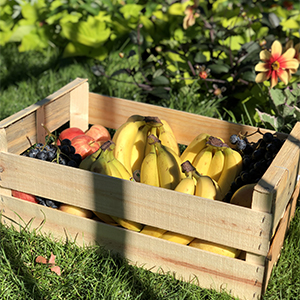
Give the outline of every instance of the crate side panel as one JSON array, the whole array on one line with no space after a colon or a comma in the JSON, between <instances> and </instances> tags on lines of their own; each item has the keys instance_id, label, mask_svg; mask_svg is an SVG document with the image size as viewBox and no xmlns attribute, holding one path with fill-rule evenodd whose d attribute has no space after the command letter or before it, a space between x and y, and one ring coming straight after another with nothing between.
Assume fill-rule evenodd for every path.
<instances>
[{"instance_id":1,"label":"crate side panel","mask_svg":"<svg viewBox=\"0 0 300 300\"><path fill-rule=\"evenodd\" d=\"M272 163L257 185L255 189L262 196L255 197L252 206L253 209L262 211L266 211L265 202L261 200L268 196L268 206L274 217L272 235L276 229L278 224L284 213L288 202L293 194L299 172L300 144L300 121L295 126L280 150L272 162Z\"/></svg>"},{"instance_id":2,"label":"crate side panel","mask_svg":"<svg viewBox=\"0 0 300 300\"><path fill-rule=\"evenodd\" d=\"M91 172L33 159L8 153L0 153L0 157L4 170L1 176L1 186L18 190L56 200L62 202L120 217L141 223L146 224L192 236L262 255L266 255L269 248L269 235L272 218L270 214L259 212L246 208L173 191L119 179Z\"/></svg>"},{"instance_id":3,"label":"crate side panel","mask_svg":"<svg viewBox=\"0 0 300 300\"><path fill-rule=\"evenodd\" d=\"M9 126L19 120L36 111L39 107L67 94L74 89L75 89L82 84L88 80L86 79L77 78L71 82L52 94L48 96L44 99L20 111L12 115L5 119L0 122L0 128L5 128Z\"/></svg>"},{"instance_id":4,"label":"crate side panel","mask_svg":"<svg viewBox=\"0 0 300 300\"><path fill-rule=\"evenodd\" d=\"M230 135L239 133L240 131L244 133L246 132L251 133L257 131L256 127L232 123L225 121L172 109L162 107L118 98L99 95L94 93L90 93L90 107L89 112L91 124L99 123L110 128L118 128L121 124L125 122L130 115L135 114L157 116L169 122L175 134L177 141L182 144L189 144L199 133L206 132L212 135L222 137L228 144ZM284 137L287 135L278 133L279 136ZM261 129L261 132L270 131L270 130ZM252 137L249 137L250 142Z\"/></svg>"},{"instance_id":5,"label":"crate side panel","mask_svg":"<svg viewBox=\"0 0 300 300\"><path fill-rule=\"evenodd\" d=\"M107 249L117 252L125 257L133 264L150 270L154 272L171 272L176 278L197 284L204 288L212 288L218 291L225 290L233 295L241 297L243 299L259 299L261 292L264 271L264 267L246 263L242 260L234 259L182 245L166 241L101 223L93 220L76 216L56 210L27 202L10 197L3 197L2 203L4 210L1 222L8 225L13 224L18 230L20 222L24 225L31 221L30 229L40 228L40 232L47 234L51 233L56 238L76 240L79 245L86 244L93 244L96 242L107 247ZM22 206L22 210L17 217L14 211L14 208Z\"/></svg>"},{"instance_id":6,"label":"crate side panel","mask_svg":"<svg viewBox=\"0 0 300 300\"><path fill-rule=\"evenodd\" d=\"M44 121L40 120L40 124L37 124L37 118L36 111L38 111L39 106L36 104L36 109L22 118L17 121L12 123L5 128L6 134L7 144L7 148L8 152L17 154L21 153L30 147L30 142L33 144L37 142L37 127L40 126L41 128L43 123L51 132L55 130L64 124L69 121L70 116L69 109L69 95L67 94L45 105L44 110Z\"/></svg>"},{"instance_id":7,"label":"crate side panel","mask_svg":"<svg viewBox=\"0 0 300 300\"><path fill-rule=\"evenodd\" d=\"M275 236L273 237L269 252L266 258L266 262L265 277L263 287L263 292L265 292L274 266L278 260L284 243L285 236L289 227L290 222L294 215L299 194L300 185L300 181L299 181L289 203L285 211L283 218L280 220Z\"/></svg>"}]
</instances>

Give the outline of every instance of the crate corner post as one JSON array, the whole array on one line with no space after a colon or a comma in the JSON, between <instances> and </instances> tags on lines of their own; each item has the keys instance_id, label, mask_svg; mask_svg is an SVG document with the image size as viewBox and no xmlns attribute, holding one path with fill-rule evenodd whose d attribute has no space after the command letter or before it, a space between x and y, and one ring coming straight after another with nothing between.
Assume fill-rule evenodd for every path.
<instances>
[{"instance_id":1,"label":"crate corner post","mask_svg":"<svg viewBox=\"0 0 300 300\"><path fill-rule=\"evenodd\" d=\"M70 92L70 127L77 127L83 130L84 131L88 130L89 126L89 86L88 81L84 82L80 85Z\"/></svg>"}]
</instances>

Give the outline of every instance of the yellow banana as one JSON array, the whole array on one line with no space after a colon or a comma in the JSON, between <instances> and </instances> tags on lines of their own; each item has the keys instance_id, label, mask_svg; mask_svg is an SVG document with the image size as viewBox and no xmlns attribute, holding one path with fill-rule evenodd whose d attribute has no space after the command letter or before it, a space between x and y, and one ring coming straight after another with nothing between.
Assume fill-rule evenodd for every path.
<instances>
[{"instance_id":1,"label":"yellow banana","mask_svg":"<svg viewBox=\"0 0 300 300\"><path fill-rule=\"evenodd\" d=\"M151 142L150 144L147 136L147 141L145 149L145 158L146 156L150 151L152 149L151 144ZM149 131L148 133L148 137L151 134L155 136L156 138L157 136L157 127L154 127L152 126Z\"/></svg>"},{"instance_id":2,"label":"yellow banana","mask_svg":"<svg viewBox=\"0 0 300 300\"><path fill-rule=\"evenodd\" d=\"M153 139L154 144L156 148L157 152L158 171L160 184L161 187L171 189L173 190L177 186L181 179L181 171L175 156L174 155L166 146L162 145L159 139L152 135L149 135L150 139Z\"/></svg>"},{"instance_id":3,"label":"yellow banana","mask_svg":"<svg viewBox=\"0 0 300 300\"><path fill-rule=\"evenodd\" d=\"M123 227L127 229L139 232L142 230L143 226L143 224L128 220L113 216L110 217L117 223Z\"/></svg>"},{"instance_id":4,"label":"yellow banana","mask_svg":"<svg viewBox=\"0 0 300 300\"><path fill-rule=\"evenodd\" d=\"M163 124L163 125L157 128L158 134L157 132L157 136L161 142L162 145L167 146L173 150L179 157L180 155L180 153L179 146L176 139L173 131L167 121L161 119L161 121Z\"/></svg>"},{"instance_id":5,"label":"yellow banana","mask_svg":"<svg viewBox=\"0 0 300 300\"><path fill-rule=\"evenodd\" d=\"M131 155L136 136L140 127L146 124L145 118L141 121L129 121L119 127L116 132L112 139L115 144L114 154L115 158L119 160L122 163L132 176L131 165Z\"/></svg>"},{"instance_id":6,"label":"yellow banana","mask_svg":"<svg viewBox=\"0 0 300 300\"><path fill-rule=\"evenodd\" d=\"M218 181L218 184L220 187L222 195L222 200L228 192L229 192L231 184L239 173L240 166L239 163L240 163L236 158L236 154L233 152L236 150L234 150L229 147L225 147L224 149L223 147L224 159L224 165L223 170Z\"/></svg>"},{"instance_id":7,"label":"yellow banana","mask_svg":"<svg viewBox=\"0 0 300 300\"><path fill-rule=\"evenodd\" d=\"M235 157L237 164L237 173L236 177L237 176L242 172L243 166L243 159L240 153L237 151L233 149L233 153Z\"/></svg>"},{"instance_id":8,"label":"yellow banana","mask_svg":"<svg viewBox=\"0 0 300 300\"><path fill-rule=\"evenodd\" d=\"M213 155L210 166L208 170L207 175L216 181L218 181L219 178L222 172L224 164L224 155L221 149L217 149Z\"/></svg>"},{"instance_id":9,"label":"yellow banana","mask_svg":"<svg viewBox=\"0 0 300 300\"><path fill-rule=\"evenodd\" d=\"M187 245L195 238L185 235L174 232L168 231L162 235L161 238L169 241L185 245Z\"/></svg>"},{"instance_id":10,"label":"yellow banana","mask_svg":"<svg viewBox=\"0 0 300 300\"><path fill-rule=\"evenodd\" d=\"M102 151L100 155L95 162L91 164L90 171L92 172L99 173L105 175L111 176L111 172L107 164L108 159L107 154L108 154L107 150L103 150L102 148ZM105 142L103 145L106 144Z\"/></svg>"},{"instance_id":11,"label":"yellow banana","mask_svg":"<svg viewBox=\"0 0 300 300\"><path fill-rule=\"evenodd\" d=\"M133 145L131 156L131 170L133 174L136 170L141 170L141 164L144 158L145 150L145 149L147 142L148 132L150 128L150 126L146 124L139 128L138 132L137 133L136 138Z\"/></svg>"},{"instance_id":12,"label":"yellow banana","mask_svg":"<svg viewBox=\"0 0 300 300\"><path fill-rule=\"evenodd\" d=\"M142 163L141 167L140 178L140 182L143 183L154 186L159 187L160 185L159 181L158 166L157 162L158 160L156 150L154 144L148 144L152 147L151 148L150 152L146 155Z\"/></svg>"},{"instance_id":13,"label":"yellow banana","mask_svg":"<svg viewBox=\"0 0 300 300\"><path fill-rule=\"evenodd\" d=\"M195 195L198 196L209 199L216 200L223 200L219 198L221 198L219 189L216 182L208 176L199 174L196 170L193 174L197 179L197 181L195 191Z\"/></svg>"},{"instance_id":14,"label":"yellow banana","mask_svg":"<svg viewBox=\"0 0 300 300\"><path fill-rule=\"evenodd\" d=\"M238 257L241 251L237 249L230 247L225 246L210 242L199 239L194 239L189 245L189 246L197 248L211 252L226 256L234 258Z\"/></svg>"},{"instance_id":15,"label":"yellow banana","mask_svg":"<svg viewBox=\"0 0 300 300\"><path fill-rule=\"evenodd\" d=\"M100 147L96 152L88 156L84 159L81 162L79 166L80 169L89 170L90 170L91 166L97 159L101 153L102 149Z\"/></svg>"},{"instance_id":16,"label":"yellow banana","mask_svg":"<svg viewBox=\"0 0 300 300\"><path fill-rule=\"evenodd\" d=\"M116 225L117 224L109 215L94 211L94 213L99 219L105 223L112 225Z\"/></svg>"},{"instance_id":17,"label":"yellow banana","mask_svg":"<svg viewBox=\"0 0 300 300\"><path fill-rule=\"evenodd\" d=\"M167 230L162 229L147 225L139 232L141 233L155 237L159 237L158 238L162 236L166 231L167 233Z\"/></svg>"},{"instance_id":18,"label":"yellow banana","mask_svg":"<svg viewBox=\"0 0 300 300\"><path fill-rule=\"evenodd\" d=\"M197 154L205 147L206 147L206 143L210 135L206 133L201 133L193 139L187 147L183 152L180 157L183 162L188 160L189 161L192 163L194 160Z\"/></svg>"},{"instance_id":19,"label":"yellow banana","mask_svg":"<svg viewBox=\"0 0 300 300\"><path fill-rule=\"evenodd\" d=\"M207 175L209 168L210 167L213 153L213 148L209 146L208 146L204 148L196 155L196 156L192 164L201 175Z\"/></svg>"},{"instance_id":20,"label":"yellow banana","mask_svg":"<svg viewBox=\"0 0 300 300\"><path fill-rule=\"evenodd\" d=\"M186 177L180 181L178 185L176 186L175 191L176 191L192 195L196 194L195 193L195 181L191 171L186 174Z\"/></svg>"},{"instance_id":21,"label":"yellow banana","mask_svg":"<svg viewBox=\"0 0 300 300\"><path fill-rule=\"evenodd\" d=\"M179 170L181 170L181 167L182 161L180 157L174 150L167 146L165 146L168 151L173 155L176 160ZM181 178L182 179L184 179L186 176L184 172L180 172Z\"/></svg>"}]
</instances>

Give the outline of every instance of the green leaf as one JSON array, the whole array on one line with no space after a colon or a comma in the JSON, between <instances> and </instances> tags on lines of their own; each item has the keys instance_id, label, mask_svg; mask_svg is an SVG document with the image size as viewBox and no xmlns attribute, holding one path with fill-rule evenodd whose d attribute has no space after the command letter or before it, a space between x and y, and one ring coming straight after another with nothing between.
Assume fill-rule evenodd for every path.
<instances>
[{"instance_id":1,"label":"green leaf","mask_svg":"<svg viewBox=\"0 0 300 300\"><path fill-rule=\"evenodd\" d=\"M279 127L278 120L275 116L272 116L269 114L261 112L257 109L256 110L260 119L262 123L267 123L271 125L275 130L278 130L278 125Z\"/></svg>"},{"instance_id":2,"label":"green leaf","mask_svg":"<svg viewBox=\"0 0 300 300\"><path fill-rule=\"evenodd\" d=\"M280 23L280 25L289 29L299 29L300 26L298 22L295 20L291 18L287 20Z\"/></svg>"},{"instance_id":3,"label":"green leaf","mask_svg":"<svg viewBox=\"0 0 300 300\"><path fill-rule=\"evenodd\" d=\"M154 78L153 77L152 84L155 86L168 86L170 83L169 79L167 77L163 76L158 76Z\"/></svg>"},{"instance_id":4,"label":"green leaf","mask_svg":"<svg viewBox=\"0 0 300 300\"><path fill-rule=\"evenodd\" d=\"M82 14L78 12L72 12L69 14L67 14L63 16L60 20L60 24L62 27L62 24L70 22L71 23L75 23L79 22L80 18L81 20Z\"/></svg>"},{"instance_id":5,"label":"green leaf","mask_svg":"<svg viewBox=\"0 0 300 300\"><path fill-rule=\"evenodd\" d=\"M245 81L255 82L255 80L256 76L254 72L250 71L248 71L242 74L242 79L247 80Z\"/></svg>"},{"instance_id":6,"label":"green leaf","mask_svg":"<svg viewBox=\"0 0 300 300\"><path fill-rule=\"evenodd\" d=\"M62 32L65 37L71 41L95 48L100 47L103 43L107 41L112 31L108 28L106 28L106 24L96 19L91 16L90 15L87 21L81 21L77 23L62 23Z\"/></svg>"},{"instance_id":7,"label":"green leaf","mask_svg":"<svg viewBox=\"0 0 300 300\"><path fill-rule=\"evenodd\" d=\"M171 15L184 15L184 8L182 4L180 3L176 3L169 6L168 13Z\"/></svg>"},{"instance_id":8,"label":"green leaf","mask_svg":"<svg viewBox=\"0 0 300 300\"><path fill-rule=\"evenodd\" d=\"M296 98L296 97L287 87L284 91L284 92L286 96L286 104L289 105L293 104L295 102Z\"/></svg>"},{"instance_id":9,"label":"green leaf","mask_svg":"<svg viewBox=\"0 0 300 300\"><path fill-rule=\"evenodd\" d=\"M300 109L296 106L294 106L295 119L298 120L300 120Z\"/></svg>"},{"instance_id":10,"label":"green leaf","mask_svg":"<svg viewBox=\"0 0 300 300\"><path fill-rule=\"evenodd\" d=\"M149 91L149 94L151 94L157 97L164 99L169 99L170 96L168 92L162 87L158 87L156 88L155 88L151 91Z\"/></svg>"},{"instance_id":11,"label":"green leaf","mask_svg":"<svg viewBox=\"0 0 300 300\"><path fill-rule=\"evenodd\" d=\"M270 23L272 28L275 28L279 26L280 24L280 20L275 13L270 13L268 17Z\"/></svg>"},{"instance_id":12,"label":"green leaf","mask_svg":"<svg viewBox=\"0 0 300 300\"><path fill-rule=\"evenodd\" d=\"M277 106L281 105L285 103L285 96L283 91L278 89L271 89L270 92L271 99L275 106Z\"/></svg>"},{"instance_id":13,"label":"green leaf","mask_svg":"<svg viewBox=\"0 0 300 300\"><path fill-rule=\"evenodd\" d=\"M19 26L15 27L10 38L10 41L13 42L18 42L22 41L23 37L30 33L35 27L34 25L27 25L23 26Z\"/></svg>"},{"instance_id":14,"label":"green leaf","mask_svg":"<svg viewBox=\"0 0 300 300\"><path fill-rule=\"evenodd\" d=\"M65 48L63 53L63 57L64 57L85 56L94 58L100 61L104 60L107 56L108 55L108 51L106 47L93 48L74 42L69 42Z\"/></svg>"},{"instance_id":15,"label":"green leaf","mask_svg":"<svg viewBox=\"0 0 300 300\"><path fill-rule=\"evenodd\" d=\"M197 63L202 63L206 62L206 56L201 52L197 52L195 58L194 56L194 61Z\"/></svg>"},{"instance_id":16,"label":"green leaf","mask_svg":"<svg viewBox=\"0 0 300 300\"><path fill-rule=\"evenodd\" d=\"M19 51L22 52L33 50L41 50L47 48L49 45L48 40L49 40L43 28L42 28L37 29L32 31L28 34L23 37L21 45L19 47Z\"/></svg>"},{"instance_id":17,"label":"green leaf","mask_svg":"<svg viewBox=\"0 0 300 300\"><path fill-rule=\"evenodd\" d=\"M208 68L212 71L210 72L218 74L223 73L227 73L229 71L230 67L228 65L224 64L212 64L208 65Z\"/></svg>"},{"instance_id":18,"label":"green leaf","mask_svg":"<svg viewBox=\"0 0 300 300\"><path fill-rule=\"evenodd\" d=\"M158 69L154 72L153 77L154 78L158 77L164 73L164 70L162 69Z\"/></svg>"},{"instance_id":19,"label":"green leaf","mask_svg":"<svg viewBox=\"0 0 300 300\"><path fill-rule=\"evenodd\" d=\"M134 4L125 4L127 5L123 5L120 9L120 11L123 15L126 20L132 19L132 21L138 21L138 18L140 13L143 8L143 6L142 5Z\"/></svg>"}]
</instances>

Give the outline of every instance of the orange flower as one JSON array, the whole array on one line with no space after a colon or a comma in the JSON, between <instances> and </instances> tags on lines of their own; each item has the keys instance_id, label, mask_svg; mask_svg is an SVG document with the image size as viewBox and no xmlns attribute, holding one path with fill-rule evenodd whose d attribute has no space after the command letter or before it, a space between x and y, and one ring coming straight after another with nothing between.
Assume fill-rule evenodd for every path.
<instances>
[{"instance_id":1,"label":"orange flower","mask_svg":"<svg viewBox=\"0 0 300 300\"><path fill-rule=\"evenodd\" d=\"M195 1L193 6L187 6L187 8L185 10L185 16L183 22L183 27L185 30L189 27L193 26L195 23L195 19L200 16L199 13L195 12L194 14L194 10L197 8L198 2L199 1Z\"/></svg>"},{"instance_id":2,"label":"orange flower","mask_svg":"<svg viewBox=\"0 0 300 300\"><path fill-rule=\"evenodd\" d=\"M294 46L294 44L292 40L289 40L286 45L285 47L285 51L286 51L290 48L294 48L295 49L295 53L294 58L298 60L299 64L300 62L300 43L299 43ZM290 69L291 73L296 73L297 69L297 68L295 69Z\"/></svg>"},{"instance_id":3,"label":"orange flower","mask_svg":"<svg viewBox=\"0 0 300 300\"><path fill-rule=\"evenodd\" d=\"M271 78L271 88L277 85L278 81L278 76L282 82L287 85L291 77L290 69L297 69L300 63L294 57L296 52L294 48L289 48L286 52L282 54L282 46L280 42L276 40L273 43L271 47L271 52L264 50L260 52L260 59L264 62L258 63L255 67L255 71L260 72L256 77L255 81L258 83L265 81Z\"/></svg>"}]
</instances>

